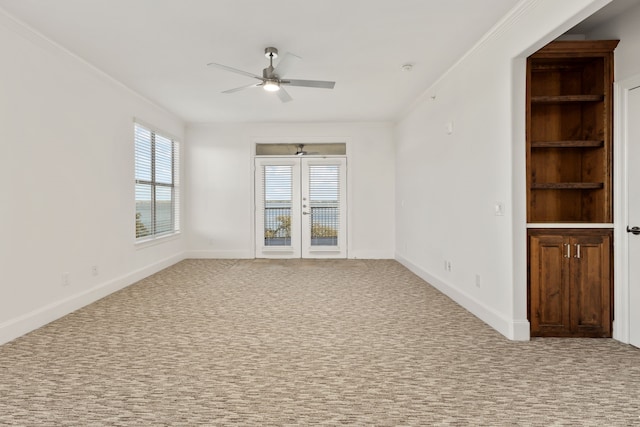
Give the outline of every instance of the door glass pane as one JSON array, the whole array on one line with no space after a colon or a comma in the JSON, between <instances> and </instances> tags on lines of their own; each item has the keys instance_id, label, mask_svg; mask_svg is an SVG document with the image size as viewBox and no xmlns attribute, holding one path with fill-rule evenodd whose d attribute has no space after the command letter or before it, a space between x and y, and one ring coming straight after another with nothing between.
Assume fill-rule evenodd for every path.
<instances>
[{"instance_id":1,"label":"door glass pane","mask_svg":"<svg viewBox=\"0 0 640 427\"><path fill-rule=\"evenodd\" d=\"M290 165L266 165L263 170L264 196L264 246L291 246L291 217L293 193L292 192L293 167Z\"/></svg>"},{"instance_id":2,"label":"door glass pane","mask_svg":"<svg viewBox=\"0 0 640 427\"><path fill-rule=\"evenodd\" d=\"M309 193L311 212L310 230L311 236L311 246L338 246L338 241L340 218L340 208L339 204L340 198L340 170L338 165L309 165Z\"/></svg>"}]
</instances>

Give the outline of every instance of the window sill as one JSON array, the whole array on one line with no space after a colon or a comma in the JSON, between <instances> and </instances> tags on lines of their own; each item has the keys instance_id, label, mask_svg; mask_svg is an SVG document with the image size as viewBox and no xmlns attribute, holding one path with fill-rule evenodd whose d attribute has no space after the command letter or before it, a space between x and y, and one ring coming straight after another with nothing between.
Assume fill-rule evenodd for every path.
<instances>
[{"instance_id":1,"label":"window sill","mask_svg":"<svg viewBox=\"0 0 640 427\"><path fill-rule=\"evenodd\" d=\"M172 241L179 239L181 236L181 232L176 232L169 234L163 235L146 239L142 239L134 243L135 249L138 250Z\"/></svg>"}]
</instances>

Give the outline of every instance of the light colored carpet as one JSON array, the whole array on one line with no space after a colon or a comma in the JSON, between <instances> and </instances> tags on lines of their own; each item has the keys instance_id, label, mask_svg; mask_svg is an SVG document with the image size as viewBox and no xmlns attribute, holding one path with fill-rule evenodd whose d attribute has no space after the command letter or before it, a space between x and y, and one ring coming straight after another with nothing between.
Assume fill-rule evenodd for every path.
<instances>
[{"instance_id":1,"label":"light colored carpet","mask_svg":"<svg viewBox=\"0 0 640 427\"><path fill-rule=\"evenodd\" d=\"M527 343L508 341L393 260L287 261L247 260L187 260L0 348L0 424L21 426L192 425L426 425L621 426L640 425L640 350L608 339L537 339Z\"/></svg>"}]
</instances>

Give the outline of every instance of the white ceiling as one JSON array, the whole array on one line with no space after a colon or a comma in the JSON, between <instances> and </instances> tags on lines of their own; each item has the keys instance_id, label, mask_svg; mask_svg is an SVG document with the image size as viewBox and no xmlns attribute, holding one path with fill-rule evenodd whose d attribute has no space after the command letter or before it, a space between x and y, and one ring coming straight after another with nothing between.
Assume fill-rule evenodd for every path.
<instances>
[{"instance_id":1,"label":"white ceiling","mask_svg":"<svg viewBox=\"0 0 640 427\"><path fill-rule=\"evenodd\" d=\"M144 96L190 122L347 121L392 121L433 83L507 13L520 0L269 0L0 0L0 6L8 13ZM266 46L275 46L283 53L288 51L304 58L287 74L288 78L330 80L337 82L334 90L292 87L287 89L294 101L282 104L276 95L253 89L231 94L221 94L224 90L256 82L250 78L205 66L212 61L258 74L268 65L263 53ZM401 71L401 65L414 64L411 72Z\"/></svg>"},{"instance_id":2,"label":"white ceiling","mask_svg":"<svg viewBox=\"0 0 640 427\"><path fill-rule=\"evenodd\" d=\"M631 8L640 5L640 0L612 0L610 3L588 18L568 31L566 32L569 34L586 34L595 29L609 20L625 12Z\"/></svg>"}]
</instances>

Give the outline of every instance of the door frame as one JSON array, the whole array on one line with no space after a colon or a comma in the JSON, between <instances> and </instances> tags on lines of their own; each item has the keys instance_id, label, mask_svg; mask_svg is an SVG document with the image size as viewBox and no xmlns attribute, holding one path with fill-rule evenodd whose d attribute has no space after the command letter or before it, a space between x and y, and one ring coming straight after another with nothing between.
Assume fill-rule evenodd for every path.
<instances>
[{"instance_id":1,"label":"door frame","mask_svg":"<svg viewBox=\"0 0 640 427\"><path fill-rule=\"evenodd\" d=\"M354 206L354 198L352 189L353 183L353 167L351 167L349 160L352 156L353 145L352 142L352 137L345 136L254 136L248 138L251 142L251 151L248 156L249 168L250 172L249 179L250 185L249 198L250 214L248 243L250 244L252 257L256 258L255 251L256 243L255 220L256 201L255 200L255 170L256 146L260 144L321 144L326 143L330 144L339 143L345 144L346 153L345 157L347 161L346 175L347 211L346 221L347 235L346 233L347 258L352 258L351 251L353 239L353 229L352 225L353 211L350 207Z\"/></svg>"},{"instance_id":2,"label":"door frame","mask_svg":"<svg viewBox=\"0 0 640 427\"><path fill-rule=\"evenodd\" d=\"M640 73L614 84L614 309L613 338L628 344L630 340L630 287L628 271L629 266L628 251L628 235L626 228L628 221L628 193L629 189L628 174L629 169L627 156L629 143L628 130L629 119L628 114L628 102L629 92L633 89L640 86Z\"/></svg>"}]
</instances>

